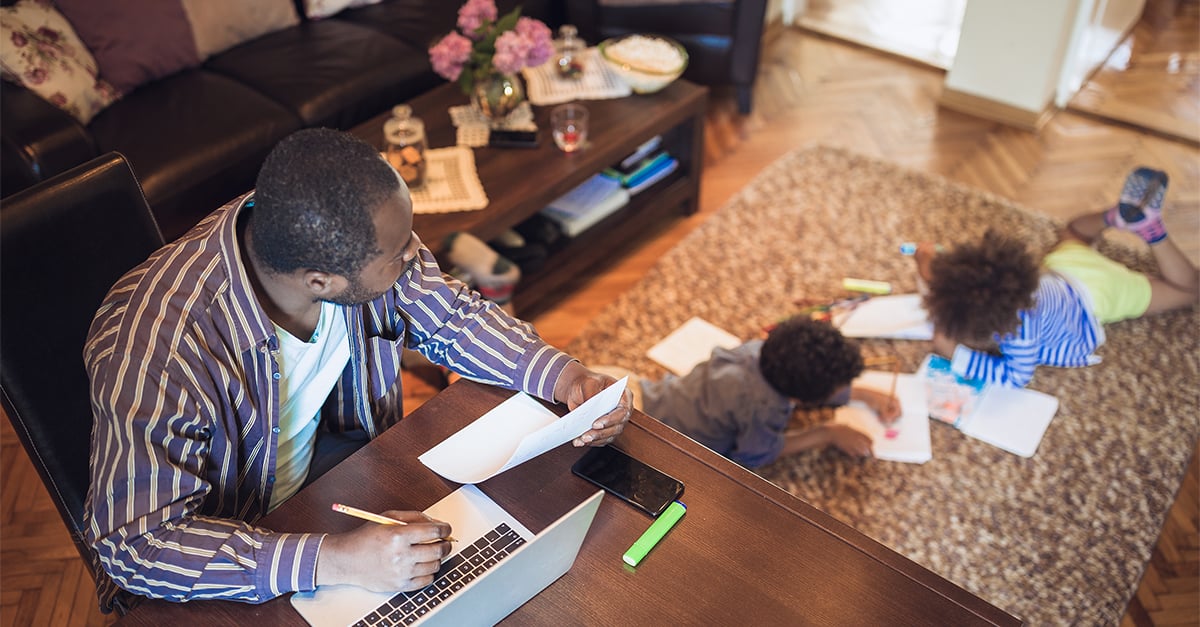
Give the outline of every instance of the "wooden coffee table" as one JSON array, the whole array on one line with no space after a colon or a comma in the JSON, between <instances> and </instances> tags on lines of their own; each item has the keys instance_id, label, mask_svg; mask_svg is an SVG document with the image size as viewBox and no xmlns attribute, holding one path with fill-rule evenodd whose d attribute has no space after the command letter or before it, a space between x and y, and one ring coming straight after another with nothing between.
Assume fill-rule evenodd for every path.
<instances>
[{"instance_id":1,"label":"wooden coffee table","mask_svg":"<svg viewBox=\"0 0 1200 627\"><path fill-rule=\"evenodd\" d=\"M456 231L468 231L486 242L534 215L554 200L605 168L614 165L654 135L663 135L663 148L679 161L678 170L636 196L624 207L573 239L560 238L543 268L522 278L513 301L520 314L528 316L527 307L596 263L611 257L615 249L659 222L696 212L703 156L703 128L707 89L679 79L657 94L637 95L619 99L584 101L590 113L588 148L568 155L557 149L549 133L550 106L532 108L543 139L539 148L474 148L477 171L490 202L485 210L416 215L414 229L433 253L441 255L445 236ZM453 146L457 140L447 109L468 102L454 84L445 84L411 101L414 113L425 121L430 148ZM383 147L383 124L391 115L385 113L354 128L350 132L377 146Z\"/></svg>"}]
</instances>

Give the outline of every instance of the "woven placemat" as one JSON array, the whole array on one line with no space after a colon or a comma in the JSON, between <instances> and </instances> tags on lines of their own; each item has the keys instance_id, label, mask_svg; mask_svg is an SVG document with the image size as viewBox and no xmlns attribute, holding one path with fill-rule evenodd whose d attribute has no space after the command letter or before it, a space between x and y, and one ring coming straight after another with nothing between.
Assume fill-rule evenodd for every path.
<instances>
[{"instance_id":1,"label":"woven placemat","mask_svg":"<svg viewBox=\"0 0 1200 627\"><path fill-rule=\"evenodd\" d=\"M631 89L602 59L597 49L589 48L579 56L584 69L579 77L572 79L559 77L554 59L534 68L526 68L522 71L526 82L526 92L530 102L540 106L559 104L576 100L595 100L619 98L631 95Z\"/></svg>"},{"instance_id":2,"label":"woven placemat","mask_svg":"<svg viewBox=\"0 0 1200 627\"><path fill-rule=\"evenodd\" d=\"M417 189L410 189L414 214L431 214L484 209L489 202L476 170L473 150L465 145L426 150L425 155L427 166L425 182Z\"/></svg>"},{"instance_id":3,"label":"woven placemat","mask_svg":"<svg viewBox=\"0 0 1200 627\"><path fill-rule=\"evenodd\" d=\"M485 116L479 108L473 104L450 107L449 112L452 123L456 128L456 142L458 146L479 147L488 145L491 129L503 130L536 131L537 128L529 101L522 103L508 116L501 120L493 120Z\"/></svg>"}]
</instances>

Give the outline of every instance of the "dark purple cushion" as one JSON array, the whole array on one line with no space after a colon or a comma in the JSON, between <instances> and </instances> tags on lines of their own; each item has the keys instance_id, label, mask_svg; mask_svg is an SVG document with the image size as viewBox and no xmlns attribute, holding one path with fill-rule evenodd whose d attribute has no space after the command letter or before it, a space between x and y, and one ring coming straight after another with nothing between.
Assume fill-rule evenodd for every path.
<instances>
[{"instance_id":1,"label":"dark purple cushion","mask_svg":"<svg viewBox=\"0 0 1200 627\"><path fill-rule=\"evenodd\" d=\"M144 83L198 65L200 61L190 25L182 4L176 0L55 0L56 6L68 20L96 59L102 77L122 92L127 92Z\"/></svg>"}]
</instances>

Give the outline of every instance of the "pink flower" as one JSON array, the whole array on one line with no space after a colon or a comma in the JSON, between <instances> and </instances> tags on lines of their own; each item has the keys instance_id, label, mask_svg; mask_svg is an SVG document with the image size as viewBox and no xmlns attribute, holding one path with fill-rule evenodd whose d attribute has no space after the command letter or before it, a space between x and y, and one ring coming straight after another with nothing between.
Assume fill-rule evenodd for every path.
<instances>
[{"instance_id":1,"label":"pink flower","mask_svg":"<svg viewBox=\"0 0 1200 627\"><path fill-rule=\"evenodd\" d=\"M505 74L515 74L524 66L529 47L529 41L521 36L515 31L507 31L499 36L496 40L496 51L492 62L496 70Z\"/></svg>"},{"instance_id":2,"label":"pink flower","mask_svg":"<svg viewBox=\"0 0 1200 627\"><path fill-rule=\"evenodd\" d=\"M62 107L66 105L68 101L65 95L61 92L55 92L51 97L49 101L57 106Z\"/></svg>"},{"instance_id":3,"label":"pink flower","mask_svg":"<svg viewBox=\"0 0 1200 627\"><path fill-rule=\"evenodd\" d=\"M37 34L46 41L51 42L55 42L59 40L60 36L59 32L44 26L37 28Z\"/></svg>"},{"instance_id":4,"label":"pink flower","mask_svg":"<svg viewBox=\"0 0 1200 627\"><path fill-rule=\"evenodd\" d=\"M459 9L457 24L458 28L469 36L473 36L480 27L486 22L491 22L497 19L498 12L494 0L469 0Z\"/></svg>"},{"instance_id":5,"label":"pink flower","mask_svg":"<svg viewBox=\"0 0 1200 627\"><path fill-rule=\"evenodd\" d=\"M26 80L33 85L37 85L43 83L47 78L47 74L45 70L41 68L36 68L26 71L25 74Z\"/></svg>"},{"instance_id":6,"label":"pink flower","mask_svg":"<svg viewBox=\"0 0 1200 627\"><path fill-rule=\"evenodd\" d=\"M450 81L456 81L470 55L473 43L468 39L457 33L453 32L448 34L430 49L430 57L433 68L437 74Z\"/></svg>"},{"instance_id":7,"label":"pink flower","mask_svg":"<svg viewBox=\"0 0 1200 627\"><path fill-rule=\"evenodd\" d=\"M15 47L21 47L25 46L28 42L28 40L23 33L14 31L11 38L13 43Z\"/></svg>"},{"instance_id":8,"label":"pink flower","mask_svg":"<svg viewBox=\"0 0 1200 627\"><path fill-rule=\"evenodd\" d=\"M535 67L547 62L554 52L551 30L541 21L525 17L521 17L516 24L515 31L528 42L525 64L529 67Z\"/></svg>"}]
</instances>

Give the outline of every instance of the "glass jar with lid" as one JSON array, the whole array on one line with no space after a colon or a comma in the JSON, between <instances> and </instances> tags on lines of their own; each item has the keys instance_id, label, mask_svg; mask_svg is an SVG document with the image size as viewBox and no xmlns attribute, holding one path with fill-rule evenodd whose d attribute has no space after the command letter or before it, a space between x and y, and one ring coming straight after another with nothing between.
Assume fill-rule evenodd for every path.
<instances>
[{"instance_id":1,"label":"glass jar with lid","mask_svg":"<svg viewBox=\"0 0 1200 627\"><path fill-rule=\"evenodd\" d=\"M575 79L580 77L584 72L583 55L586 48L585 42L578 36L578 29L574 25L566 24L559 27L559 37L555 40L556 58L556 67L559 76L563 78Z\"/></svg>"},{"instance_id":2,"label":"glass jar with lid","mask_svg":"<svg viewBox=\"0 0 1200 627\"><path fill-rule=\"evenodd\" d=\"M412 115L412 107L404 104L393 107L392 116L384 125L384 131L386 146L386 159L399 173L410 189L419 188L425 181L427 164L425 159L426 143L425 125L421 119Z\"/></svg>"}]
</instances>

